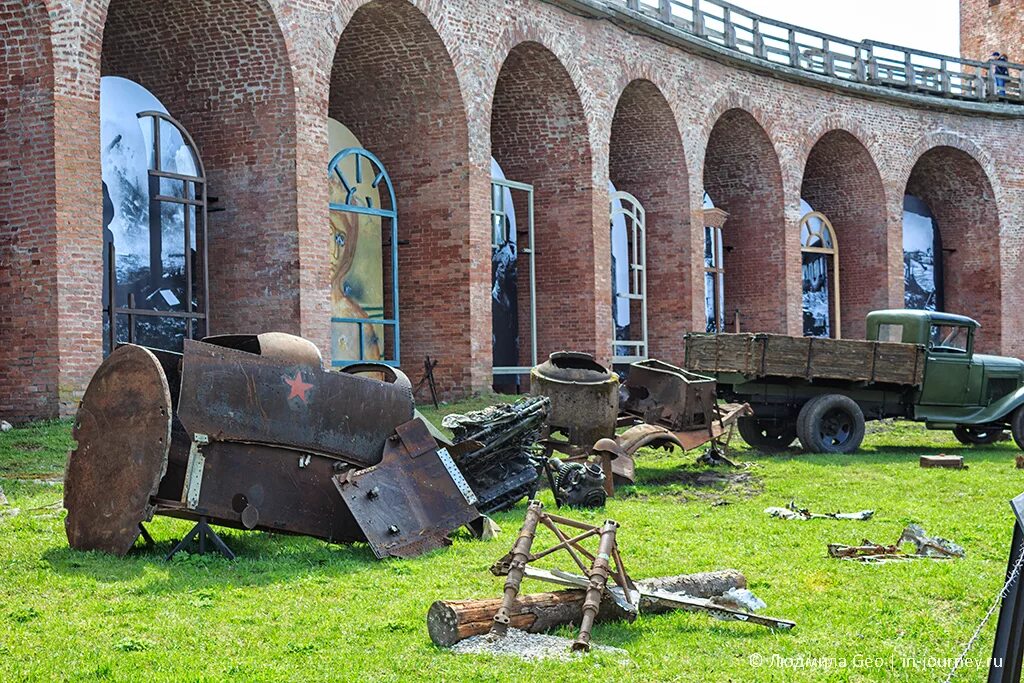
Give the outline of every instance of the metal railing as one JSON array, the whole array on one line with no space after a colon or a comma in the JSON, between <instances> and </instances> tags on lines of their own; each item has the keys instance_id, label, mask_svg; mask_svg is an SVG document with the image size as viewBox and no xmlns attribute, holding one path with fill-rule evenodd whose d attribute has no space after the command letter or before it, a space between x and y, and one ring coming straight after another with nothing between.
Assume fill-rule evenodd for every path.
<instances>
[{"instance_id":1,"label":"metal railing","mask_svg":"<svg viewBox=\"0 0 1024 683\"><path fill-rule=\"evenodd\" d=\"M1024 103L1024 65L1005 61L979 61L927 52L870 40L854 41L804 28L758 15L721 0L605 0L606 5L621 7L717 45L767 62L853 83L898 89L904 91L956 99L986 102Z\"/></svg>"}]
</instances>

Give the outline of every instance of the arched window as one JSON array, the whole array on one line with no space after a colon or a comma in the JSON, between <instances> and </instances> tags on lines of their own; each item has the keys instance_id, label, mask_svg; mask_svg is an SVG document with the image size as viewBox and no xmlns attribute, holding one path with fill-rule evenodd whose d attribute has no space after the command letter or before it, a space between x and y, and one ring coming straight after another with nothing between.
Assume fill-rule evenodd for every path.
<instances>
[{"instance_id":1,"label":"arched window","mask_svg":"<svg viewBox=\"0 0 1024 683\"><path fill-rule=\"evenodd\" d=\"M800 222L803 283L803 324L804 336L841 338L840 296L839 289L839 251L835 231L830 221L824 214L814 211L806 202L800 201L804 215Z\"/></svg>"},{"instance_id":2,"label":"arched window","mask_svg":"<svg viewBox=\"0 0 1024 683\"><path fill-rule=\"evenodd\" d=\"M372 153L358 146L358 141L339 123L330 121L331 144L354 144L337 152L328 164L330 223L332 324L331 364L337 368L365 361L378 361L397 367L400 363L400 326L398 276L398 212L392 183L381 161ZM387 298L385 286L385 253L391 288Z\"/></svg>"},{"instance_id":3,"label":"arched window","mask_svg":"<svg viewBox=\"0 0 1024 683\"><path fill-rule=\"evenodd\" d=\"M101 78L101 159L103 196L104 330L104 353L110 353L118 343L129 342L166 350L180 351L184 339L209 335L207 288L207 186L204 168L195 145L185 128L171 117L161 102L141 85L120 77Z\"/></svg>"},{"instance_id":4,"label":"arched window","mask_svg":"<svg viewBox=\"0 0 1024 683\"><path fill-rule=\"evenodd\" d=\"M943 310L943 255L940 231L930 210L924 201L912 195L905 195L904 200L903 227L903 248L905 279L905 308L912 309L939 311Z\"/></svg>"},{"instance_id":5,"label":"arched window","mask_svg":"<svg viewBox=\"0 0 1024 683\"><path fill-rule=\"evenodd\" d=\"M614 333L612 365L628 365L648 358L647 282L646 259L646 213L638 199L629 193L616 191L613 184L609 181L611 244L613 334Z\"/></svg>"},{"instance_id":6,"label":"arched window","mask_svg":"<svg viewBox=\"0 0 1024 683\"><path fill-rule=\"evenodd\" d=\"M724 286L725 280L723 237L722 229L728 217L726 212L715 207L709 195L705 192L703 196L704 242L704 253L705 311L706 333L718 333L726 331Z\"/></svg>"}]
</instances>

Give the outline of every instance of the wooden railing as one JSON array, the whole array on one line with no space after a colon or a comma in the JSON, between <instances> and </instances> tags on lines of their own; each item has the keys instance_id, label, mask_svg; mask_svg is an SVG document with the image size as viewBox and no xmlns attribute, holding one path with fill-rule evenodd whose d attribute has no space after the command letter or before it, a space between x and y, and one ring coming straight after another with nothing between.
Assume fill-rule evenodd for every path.
<instances>
[{"instance_id":1,"label":"wooden railing","mask_svg":"<svg viewBox=\"0 0 1024 683\"><path fill-rule=\"evenodd\" d=\"M781 65L853 83L899 89L904 91L950 98L985 102L1024 103L1024 65L1010 62L974 61L868 40L858 42L804 28L758 15L721 0L604 0L608 5L622 7L707 41L769 63Z\"/></svg>"}]
</instances>

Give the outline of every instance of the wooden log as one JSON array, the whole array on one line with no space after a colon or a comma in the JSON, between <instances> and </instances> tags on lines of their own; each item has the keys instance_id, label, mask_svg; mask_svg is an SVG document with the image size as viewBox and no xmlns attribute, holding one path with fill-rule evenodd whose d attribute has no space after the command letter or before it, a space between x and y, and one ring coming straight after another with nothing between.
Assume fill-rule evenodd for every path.
<instances>
[{"instance_id":1,"label":"wooden log","mask_svg":"<svg viewBox=\"0 0 1024 683\"><path fill-rule=\"evenodd\" d=\"M428 610L427 621L428 631L432 641L437 645L447 647L472 636L485 634L490 630L494 616L501 604L501 598L434 602ZM582 590L559 591L518 596L510 612L510 626L531 633L545 632L559 626L579 623L586 591ZM733 569L713 572L655 578L637 582L640 587L683 593L696 597L708 598L720 595L734 588L746 588L747 582L743 574ZM596 622L606 622L628 620L630 616L611 600L602 600ZM643 614L656 614L671 611L671 607L642 599L640 609Z\"/></svg>"}]
</instances>

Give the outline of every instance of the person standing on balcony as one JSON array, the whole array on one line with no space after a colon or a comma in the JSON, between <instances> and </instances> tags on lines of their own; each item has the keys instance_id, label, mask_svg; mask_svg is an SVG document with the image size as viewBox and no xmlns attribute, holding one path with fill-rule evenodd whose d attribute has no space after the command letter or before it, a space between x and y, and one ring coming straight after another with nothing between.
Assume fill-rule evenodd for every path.
<instances>
[{"instance_id":1,"label":"person standing on balcony","mask_svg":"<svg viewBox=\"0 0 1024 683\"><path fill-rule=\"evenodd\" d=\"M1007 77L1010 73L1007 65L1008 61L1008 56L997 51L992 53L990 61L994 68L996 89L999 95L1006 96L1006 87Z\"/></svg>"}]
</instances>

